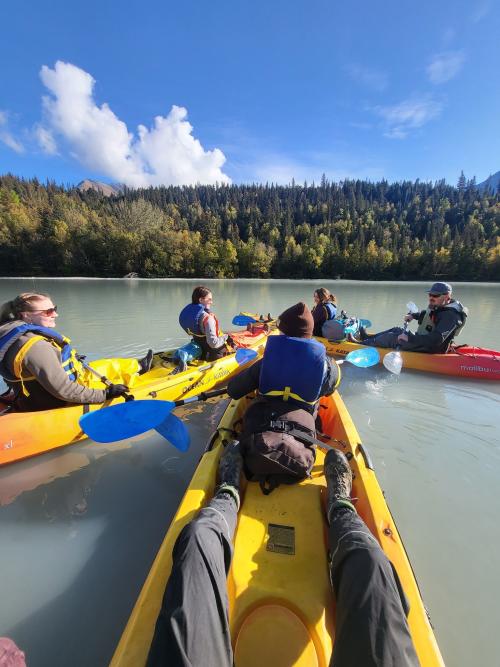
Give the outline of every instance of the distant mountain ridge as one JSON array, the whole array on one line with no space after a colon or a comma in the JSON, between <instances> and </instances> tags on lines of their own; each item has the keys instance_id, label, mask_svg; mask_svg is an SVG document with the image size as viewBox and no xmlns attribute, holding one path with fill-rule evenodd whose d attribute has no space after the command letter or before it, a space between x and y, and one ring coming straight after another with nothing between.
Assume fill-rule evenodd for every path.
<instances>
[{"instance_id":1,"label":"distant mountain ridge","mask_svg":"<svg viewBox=\"0 0 500 667\"><path fill-rule=\"evenodd\" d=\"M500 191L500 171L497 171L495 174L491 175L483 182L478 184L477 187L479 190L483 191L489 188L494 192Z\"/></svg>"},{"instance_id":2,"label":"distant mountain ridge","mask_svg":"<svg viewBox=\"0 0 500 667\"><path fill-rule=\"evenodd\" d=\"M121 194L123 188L119 185L113 185L107 184L102 182L89 179L85 179L78 184L77 188L81 191L95 190L101 193L106 196L115 196Z\"/></svg>"}]
</instances>

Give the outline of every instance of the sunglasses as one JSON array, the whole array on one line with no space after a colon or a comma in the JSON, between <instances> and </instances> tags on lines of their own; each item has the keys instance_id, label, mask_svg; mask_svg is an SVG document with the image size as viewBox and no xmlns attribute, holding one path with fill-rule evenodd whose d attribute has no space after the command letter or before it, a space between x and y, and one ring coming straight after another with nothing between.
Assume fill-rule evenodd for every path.
<instances>
[{"instance_id":1,"label":"sunglasses","mask_svg":"<svg viewBox=\"0 0 500 667\"><path fill-rule=\"evenodd\" d=\"M42 310L33 310L29 312L36 313L40 313L44 315L45 316L49 316L53 314L57 313L57 304L53 307L48 309Z\"/></svg>"}]
</instances>

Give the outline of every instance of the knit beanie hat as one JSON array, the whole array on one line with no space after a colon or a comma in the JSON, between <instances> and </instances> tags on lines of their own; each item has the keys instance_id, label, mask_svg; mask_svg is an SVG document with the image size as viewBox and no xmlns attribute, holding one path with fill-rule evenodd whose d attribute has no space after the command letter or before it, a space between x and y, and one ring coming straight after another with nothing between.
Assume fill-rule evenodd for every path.
<instances>
[{"instance_id":1,"label":"knit beanie hat","mask_svg":"<svg viewBox=\"0 0 500 667\"><path fill-rule=\"evenodd\" d=\"M313 334L314 322L312 314L307 305L302 302L300 302L286 310L278 317L278 327L281 332L287 336L302 338L311 338Z\"/></svg>"}]
</instances>

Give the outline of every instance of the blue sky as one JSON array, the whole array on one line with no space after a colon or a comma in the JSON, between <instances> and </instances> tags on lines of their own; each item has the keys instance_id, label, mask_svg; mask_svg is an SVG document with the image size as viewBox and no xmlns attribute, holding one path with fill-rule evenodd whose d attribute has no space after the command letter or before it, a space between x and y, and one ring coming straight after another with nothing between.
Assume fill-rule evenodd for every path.
<instances>
[{"instance_id":1,"label":"blue sky","mask_svg":"<svg viewBox=\"0 0 500 667\"><path fill-rule=\"evenodd\" d=\"M57 0L47 3L27 1L9 4L9 15L0 28L0 172L73 184L85 177L133 185L203 182L318 181L323 171L332 181L345 178L447 180L454 184L461 170L481 181L500 169L500 8L493 0L422 2L395 1L350 3L321 0L244 0L119 2L88 0L79 4Z\"/></svg>"}]
</instances>

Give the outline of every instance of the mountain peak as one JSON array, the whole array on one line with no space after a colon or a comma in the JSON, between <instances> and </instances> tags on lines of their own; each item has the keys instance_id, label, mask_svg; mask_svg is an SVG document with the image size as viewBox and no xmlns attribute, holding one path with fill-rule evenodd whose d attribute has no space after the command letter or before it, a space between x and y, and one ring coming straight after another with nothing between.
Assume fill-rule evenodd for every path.
<instances>
[{"instance_id":1,"label":"mountain peak","mask_svg":"<svg viewBox=\"0 0 500 667\"><path fill-rule=\"evenodd\" d=\"M122 187L118 185L114 185L108 184L102 182L89 179L85 179L78 184L77 189L83 192L90 190L95 190L106 196L115 196L121 193Z\"/></svg>"}]
</instances>

